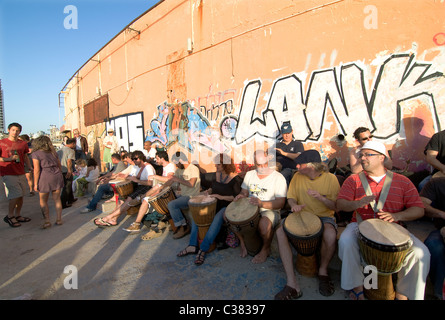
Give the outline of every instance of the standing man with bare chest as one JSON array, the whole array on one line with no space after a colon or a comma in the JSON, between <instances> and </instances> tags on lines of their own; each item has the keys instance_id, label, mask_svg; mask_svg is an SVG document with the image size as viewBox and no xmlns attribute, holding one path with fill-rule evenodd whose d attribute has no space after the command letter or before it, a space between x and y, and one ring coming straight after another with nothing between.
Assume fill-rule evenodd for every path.
<instances>
[{"instance_id":1,"label":"standing man with bare chest","mask_svg":"<svg viewBox=\"0 0 445 320\"><path fill-rule=\"evenodd\" d=\"M2 178L7 190L7 197L9 201L8 210L8 214L3 220L12 227L17 227L21 226L21 222L26 222L30 221L30 218L20 216L23 203L23 197L26 192L30 192L25 174L24 164L31 168L31 165L28 157L29 149L27 143L18 139L22 129L21 125L17 123L11 123L8 127L8 138L0 140L0 175Z\"/></svg>"}]
</instances>

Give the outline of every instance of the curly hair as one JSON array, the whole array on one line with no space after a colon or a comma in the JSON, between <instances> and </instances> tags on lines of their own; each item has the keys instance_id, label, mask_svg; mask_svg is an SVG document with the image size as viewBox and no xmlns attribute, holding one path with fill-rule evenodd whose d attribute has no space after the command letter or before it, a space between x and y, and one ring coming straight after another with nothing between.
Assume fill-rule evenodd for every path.
<instances>
[{"instance_id":1,"label":"curly hair","mask_svg":"<svg viewBox=\"0 0 445 320\"><path fill-rule=\"evenodd\" d=\"M218 154L220 155L215 156L214 161L215 164L221 164L224 172L227 174L229 174L233 172L236 172L236 167L233 160L229 155L222 153Z\"/></svg>"}]
</instances>

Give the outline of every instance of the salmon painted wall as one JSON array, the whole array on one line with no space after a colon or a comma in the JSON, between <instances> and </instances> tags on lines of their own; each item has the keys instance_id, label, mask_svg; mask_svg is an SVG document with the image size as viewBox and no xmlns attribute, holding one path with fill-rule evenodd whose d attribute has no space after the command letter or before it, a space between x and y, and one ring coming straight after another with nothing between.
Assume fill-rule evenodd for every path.
<instances>
[{"instance_id":1,"label":"salmon painted wall","mask_svg":"<svg viewBox=\"0 0 445 320\"><path fill-rule=\"evenodd\" d=\"M279 126L289 120L294 129L294 137L302 141L306 149L314 148L320 151L324 160L336 157L341 165L347 165L347 150L354 145L353 131L361 125L370 128L375 137L391 148L395 167L415 171L428 168L424 160L423 149L432 134L445 129L445 2L430 0L330 0L293 1L289 0L167 0L160 3L122 31L78 71L65 88L65 122L67 128L78 128L89 137L89 143L96 143L104 137L107 126L142 127L143 134L122 138L122 144L129 150L146 139L167 146L170 153L180 148L188 152L205 167L211 167L213 155L222 151L230 153L238 163L244 159L250 163L255 143L273 143L279 135ZM106 92L109 96L110 122L84 127L83 106Z\"/></svg>"}]
</instances>

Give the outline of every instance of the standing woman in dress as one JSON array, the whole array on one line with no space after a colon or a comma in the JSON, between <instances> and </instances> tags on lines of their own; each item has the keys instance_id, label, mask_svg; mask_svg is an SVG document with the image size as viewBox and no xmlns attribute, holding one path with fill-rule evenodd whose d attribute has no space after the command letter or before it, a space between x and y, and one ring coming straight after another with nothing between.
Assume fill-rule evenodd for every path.
<instances>
[{"instance_id":1,"label":"standing woman in dress","mask_svg":"<svg viewBox=\"0 0 445 320\"><path fill-rule=\"evenodd\" d=\"M33 148L32 156L34 169L34 190L39 193L41 211L45 221L42 227L45 229L51 227L51 223L49 217L49 210L48 203L49 195L51 192L55 205L57 218L56 219L56 225L62 225L62 214L61 191L64 186L64 182L62 173L60 161L49 137L45 136L41 136L33 140L32 144Z\"/></svg>"}]
</instances>

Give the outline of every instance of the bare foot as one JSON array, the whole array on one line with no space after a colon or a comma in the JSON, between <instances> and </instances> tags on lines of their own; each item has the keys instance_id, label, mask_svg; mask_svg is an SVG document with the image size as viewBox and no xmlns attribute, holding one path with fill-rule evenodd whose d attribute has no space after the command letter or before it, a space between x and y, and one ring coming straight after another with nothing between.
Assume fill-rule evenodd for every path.
<instances>
[{"instance_id":1,"label":"bare foot","mask_svg":"<svg viewBox=\"0 0 445 320\"><path fill-rule=\"evenodd\" d=\"M240 248L241 248L240 253L240 257L245 258L247 255L247 250L245 246L243 245L241 245Z\"/></svg>"},{"instance_id":2,"label":"bare foot","mask_svg":"<svg viewBox=\"0 0 445 320\"><path fill-rule=\"evenodd\" d=\"M262 249L252 260L252 263L258 264L263 263L266 261L268 256L269 256L270 250L266 250Z\"/></svg>"}]
</instances>

